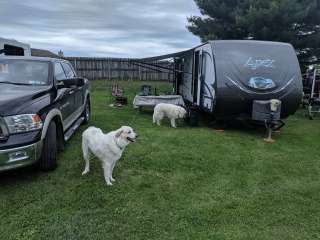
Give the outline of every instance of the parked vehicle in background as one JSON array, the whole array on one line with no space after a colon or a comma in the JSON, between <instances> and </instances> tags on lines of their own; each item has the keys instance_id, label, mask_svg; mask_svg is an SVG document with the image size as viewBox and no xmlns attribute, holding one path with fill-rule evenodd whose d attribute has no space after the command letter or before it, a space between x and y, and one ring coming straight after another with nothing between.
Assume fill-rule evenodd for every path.
<instances>
[{"instance_id":1,"label":"parked vehicle in background","mask_svg":"<svg viewBox=\"0 0 320 240\"><path fill-rule=\"evenodd\" d=\"M11 39L0 38L0 57L1 55L14 56L31 56L31 49L29 44L22 43L15 40Z\"/></svg>"},{"instance_id":2,"label":"parked vehicle in background","mask_svg":"<svg viewBox=\"0 0 320 240\"><path fill-rule=\"evenodd\" d=\"M41 170L52 170L56 168L57 164L57 154L58 150L62 150L65 142L69 140L72 135L81 124L89 122L90 116L90 100L89 81L83 78L77 77L72 65L67 61L61 59L29 57L19 57L0 57L0 171L16 168L37 163Z\"/></svg>"}]
</instances>

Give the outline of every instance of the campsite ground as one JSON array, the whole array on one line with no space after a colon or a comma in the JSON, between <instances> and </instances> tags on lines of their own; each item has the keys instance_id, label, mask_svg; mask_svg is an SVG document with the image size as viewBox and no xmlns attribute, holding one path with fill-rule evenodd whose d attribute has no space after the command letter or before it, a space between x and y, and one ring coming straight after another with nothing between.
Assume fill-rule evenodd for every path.
<instances>
[{"instance_id":1,"label":"campsite ground","mask_svg":"<svg viewBox=\"0 0 320 240\"><path fill-rule=\"evenodd\" d=\"M59 155L59 167L55 172L43 173L32 168L22 169L0 174L0 239L180 239L283 239L320 239L320 156L319 152L320 120L308 121L301 112L286 120L287 126L277 135L275 144L268 144L262 141L264 131L239 127L233 127L224 132L216 132L206 124L196 128L191 128L184 124L177 129L170 129L168 122L159 127L152 126L151 112L146 111L139 113L132 109L132 98L142 82L121 82L129 99L129 106L122 109L114 109L108 106L111 101L105 82L97 81L92 85L93 93L92 99L93 111L92 120L90 124L102 128L105 132L130 124L139 133L140 137L137 143L129 146L115 170L116 184L109 189L104 182L101 167L97 161L93 161L90 174L84 177L80 176L84 166L81 154L81 133L84 127L74 135L63 153ZM157 83L159 91L165 92L167 86L162 83Z\"/></svg>"}]
</instances>

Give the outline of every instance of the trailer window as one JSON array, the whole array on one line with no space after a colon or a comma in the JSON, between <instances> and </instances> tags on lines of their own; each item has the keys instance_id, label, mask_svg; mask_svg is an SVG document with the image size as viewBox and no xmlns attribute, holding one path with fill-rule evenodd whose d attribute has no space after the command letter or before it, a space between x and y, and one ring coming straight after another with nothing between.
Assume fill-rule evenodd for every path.
<instances>
[{"instance_id":1,"label":"trailer window","mask_svg":"<svg viewBox=\"0 0 320 240\"><path fill-rule=\"evenodd\" d=\"M24 49L20 47L15 46L7 44L4 44L4 54L10 56L24 56Z\"/></svg>"}]
</instances>

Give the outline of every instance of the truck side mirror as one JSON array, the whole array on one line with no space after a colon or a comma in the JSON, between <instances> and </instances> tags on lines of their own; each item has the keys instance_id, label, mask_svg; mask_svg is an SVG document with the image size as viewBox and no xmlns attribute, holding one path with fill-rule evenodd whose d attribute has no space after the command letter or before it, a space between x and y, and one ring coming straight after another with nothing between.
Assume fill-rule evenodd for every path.
<instances>
[{"instance_id":1,"label":"truck side mirror","mask_svg":"<svg viewBox=\"0 0 320 240\"><path fill-rule=\"evenodd\" d=\"M64 81L59 80L61 81L57 81L57 86L56 84L57 89L61 89L66 88L66 87L63 82Z\"/></svg>"},{"instance_id":2,"label":"truck side mirror","mask_svg":"<svg viewBox=\"0 0 320 240\"><path fill-rule=\"evenodd\" d=\"M79 86L77 87L84 86L85 84L85 80L82 78L69 78L71 79L67 79L59 80L57 85L58 89L65 88L70 88L74 86Z\"/></svg>"}]
</instances>

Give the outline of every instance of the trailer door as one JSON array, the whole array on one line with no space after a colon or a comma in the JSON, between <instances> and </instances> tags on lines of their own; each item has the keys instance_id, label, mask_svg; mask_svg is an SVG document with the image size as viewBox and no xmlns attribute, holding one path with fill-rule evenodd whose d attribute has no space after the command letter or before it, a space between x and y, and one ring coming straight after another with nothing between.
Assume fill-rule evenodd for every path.
<instances>
[{"instance_id":1,"label":"trailer door","mask_svg":"<svg viewBox=\"0 0 320 240\"><path fill-rule=\"evenodd\" d=\"M200 107L204 110L209 112L213 111L215 95L215 76L214 63L212 54L211 45L208 44L203 46L203 48L201 56L201 65L200 86Z\"/></svg>"}]
</instances>

